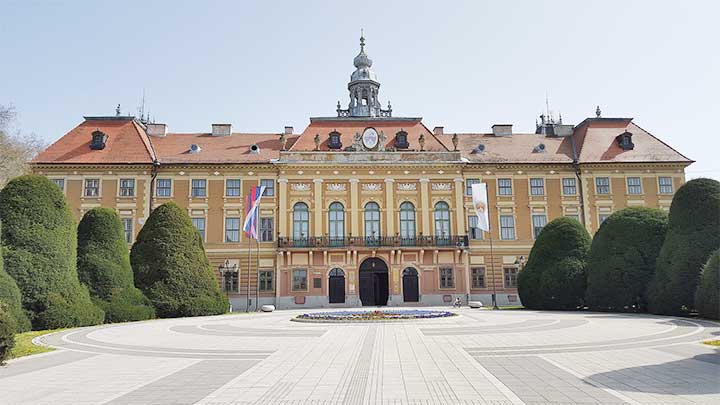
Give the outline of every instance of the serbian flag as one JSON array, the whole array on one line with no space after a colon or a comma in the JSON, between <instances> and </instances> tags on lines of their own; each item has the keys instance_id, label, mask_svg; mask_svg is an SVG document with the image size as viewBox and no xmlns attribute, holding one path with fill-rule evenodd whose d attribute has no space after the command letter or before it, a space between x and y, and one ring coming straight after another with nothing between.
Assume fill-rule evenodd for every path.
<instances>
[{"instance_id":1,"label":"serbian flag","mask_svg":"<svg viewBox=\"0 0 720 405\"><path fill-rule=\"evenodd\" d=\"M264 186L253 186L250 191L247 197L245 213L245 219L243 227L243 231L251 238L258 239L258 233L257 229L259 206L260 200L266 187Z\"/></svg>"}]
</instances>

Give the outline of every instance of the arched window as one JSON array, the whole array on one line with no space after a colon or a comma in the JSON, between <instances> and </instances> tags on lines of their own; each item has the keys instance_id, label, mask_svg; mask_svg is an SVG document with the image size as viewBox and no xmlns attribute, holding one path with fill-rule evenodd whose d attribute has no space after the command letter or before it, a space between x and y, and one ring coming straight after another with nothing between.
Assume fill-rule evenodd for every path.
<instances>
[{"instance_id":1,"label":"arched window","mask_svg":"<svg viewBox=\"0 0 720 405\"><path fill-rule=\"evenodd\" d=\"M416 234L415 215L415 206L410 202L405 201L400 206L400 244L404 246L413 246L415 243Z\"/></svg>"},{"instance_id":2,"label":"arched window","mask_svg":"<svg viewBox=\"0 0 720 405\"><path fill-rule=\"evenodd\" d=\"M329 276L332 277L345 277L345 273L342 269L338 268L334 268L329 272Z\"/></svg>"},{"instance_id":3,"label":"arched window","mask_svg":"<svg viewBox=\"0 0 720 405\"><path fill-rule=\"evenodd\" d=\"M293 205L293 244L296 246L306 246L309 234L309 213L308 206L304 203L300 202Z\"/></svg>"},{"instance_id":4,"label":"arched window","mask_svg":"<svg viewBox=\"0 0 720 405\"><path fill-rule=\"evenodd\" d=\"M435 236L438 244L449 243L450 235L450 213L448 203L441 201L435 204L434 216L435 222Z\"/></svg>"},{"instance_id":5,"label":"arched window","mask_svg":"<svg viewBox=\"0 0 720 405\"><path fill-rule=\"evenodd\" d=\"M334 202L330 204L328 213L329 233L329 242L330 246L343 246L345 233L344 228L344 206L339 202Z\"/></svg>"},{"instance_id":6,"label":"arched window","mask_svg":"<svg viewBox=\"0 0 720 405\"><path fill-rule=\"evenodd\" d=\"M365 232L366 244L369 246L375 246L379 244L380 236L380 209L378 204L374 202L370 202L365 205L364 217L365 223Z\"/></svg>"}]
</instances>

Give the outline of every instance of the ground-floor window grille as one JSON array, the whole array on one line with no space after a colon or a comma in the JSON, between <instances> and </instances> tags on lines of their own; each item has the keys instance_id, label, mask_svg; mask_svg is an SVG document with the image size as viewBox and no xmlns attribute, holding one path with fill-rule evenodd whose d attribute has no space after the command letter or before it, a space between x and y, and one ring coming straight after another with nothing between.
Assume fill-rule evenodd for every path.
<instances>
[{"instance_id":1,"label":"ground-floor window grille","mask_svg":"<svg viewBox=\"0 0 720 405\"><path fill-rule=\"evenodd\" d=\"M472 288L478 289L479 288L485 288L485 267L477 267L471 269L471 274Z\"/></svg>"},{"instance_id":2,"label":"ground-floor window grille","mask_svg":"<svg viewBox=\"0 0 720 405\"><path fill-rule=\"evenodd\" d=\"M223 274L224 280L224 291L229 292L238 292L238 282L239 278L237 272L226 272Z\"/></svg>"},{"instance_id":3,"label":"ground-floor window grille","mask_svg":"<svg viewBox=\"0 0 720 405\"><path fill-rule=\"evenodd\" d=\"M273 278L273 271L259 271L259 291L274 291Z\"/></svg>"},{"instance_id":4,"label":"ground-floor window grille","mask_svg":"<svg viewBox=\"0 0 720 405\"><path fill-rule=\"evenodd\" d=\"M504 284L505 288L517 288L517 281L518 269L515 267L506 267L503 269L504 275Z\"/></svg>"},{"instance_id":5,"label":"ground-floor window grille","mask_svg":"<svg viewBox=\"0 0 720 405\"><path fill-rule=\"evenodd\" d=\"M454 288L455 286L454 277L454 273L453 268L448 267L446 268L440 268L440 288Z\"/></svg>"}]
</instances>

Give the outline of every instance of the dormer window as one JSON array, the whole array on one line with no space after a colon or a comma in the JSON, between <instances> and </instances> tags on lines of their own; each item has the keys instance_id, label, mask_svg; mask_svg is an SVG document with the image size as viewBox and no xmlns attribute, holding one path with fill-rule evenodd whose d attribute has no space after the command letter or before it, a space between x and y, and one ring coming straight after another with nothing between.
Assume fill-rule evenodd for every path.
<instances>
[{"instance_id":1,"label":"dormer window","mask_svg":"<svg viewBox=\"0 0 720 405\"><path fill-rule=\"evenodd\" d=\"M405 149L409 148L409 145L407 136L408 136L407 132L406 132L402 130L396 134L394 146L398 149Z\"/></svg>"},{"instance_id":2,"label":"dormer window","mask_svg":"<svg viewBox=\"0 0 720 405\"><path fill-rule=\"evenodd\" d=\"M340 138L340 133L336 131L334 131L329 134L328 148L331 149L340 149L342 148L342 144Z\"/></svg>"},{"instance_id":3,"label":"dormer window","mask_svg":"<svg viewBox=\"0 0 720 405\"><path fill-rule=\"evenodd\" d=\"M104 133L98 130L97 130L92 133L92 138L90 146L90 149L95 150L100 150L104 149L106 145L107 135Z\"/></svg>"},{"instance_id":4,"label":"dormer window","mask_svg":"<svg viewBox=\"0 0 720 405\"><path fill-rule=\"evenodd\" d=\"M632 141L632 133L626 131L616 137L619 146L624 150L630 150L634 149L634 145Z\"/></svg>"}]
</instances>

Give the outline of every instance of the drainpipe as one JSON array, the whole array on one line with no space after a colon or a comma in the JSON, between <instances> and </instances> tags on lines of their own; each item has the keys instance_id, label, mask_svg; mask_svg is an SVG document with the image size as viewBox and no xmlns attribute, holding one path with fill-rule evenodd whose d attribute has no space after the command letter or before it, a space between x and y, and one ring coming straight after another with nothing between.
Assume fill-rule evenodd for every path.
<instances>
[{"instance_id":1,"label":"drainpipe","mask_svg":"<svg viewBox=\"0 0 720 405\"><path fill-rule=\"evenodd\" d=\"M153 209L153 203L155 188L155 183L158 171L161 165L159 161L155 159L152 164L151 175L150 188L149 209L149 213L152 213Z\"/></svg>"},{"instance_id":2,"label":"drainpipe","mask_svg":"<svg viewBox=\"0 0 720 405\"><path fill-rule=\"evenodd\" d=\"M573 157L573 161L572 163L578 183L579 194L580 200L580 220L583 225L586 226L585 216L585 212L584 191L583 184L581 176L581 171L578 158L576 145L575 140L573 135L571 135L570 138L572 149Z\"/></svg>"}]
</instances>

